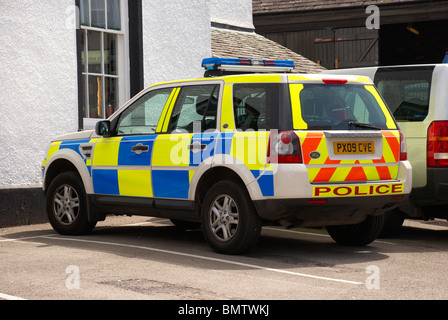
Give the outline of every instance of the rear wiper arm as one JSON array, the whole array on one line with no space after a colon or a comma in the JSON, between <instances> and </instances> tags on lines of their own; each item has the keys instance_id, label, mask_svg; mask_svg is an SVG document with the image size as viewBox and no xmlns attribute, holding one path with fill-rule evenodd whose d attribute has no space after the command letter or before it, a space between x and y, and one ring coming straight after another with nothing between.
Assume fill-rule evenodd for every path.
<instances>
[{"instance_id":1,"label":"rear wiper arm","mask_svg":"<svg viewBox=\"0 0 448 320\"><path fill-rule=\"evenodd\" d=\"M381 128L377 126L366 123L359 122L355 121L351 121L347 124L350 126L364 128L372 129L377 130L381 130Z\"/></svg>"}]
</instances>

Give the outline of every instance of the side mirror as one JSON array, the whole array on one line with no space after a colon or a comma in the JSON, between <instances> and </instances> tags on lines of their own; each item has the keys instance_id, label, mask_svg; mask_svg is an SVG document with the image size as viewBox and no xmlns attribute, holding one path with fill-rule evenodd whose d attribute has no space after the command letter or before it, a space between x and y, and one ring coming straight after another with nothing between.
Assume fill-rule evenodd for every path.
<instances>
[{"instance_id":1,"label":"side mirror","mask_svg":"<svg viewBox=\"0 0 448 320\"><path fill-rule=\"evenodd\" d=\"M109 120L104 120L96 123L95 129L95 133L100 136L103 136L108 137L111 135L111 131L110 130L111 124Z\"/></svg>"}]
</instances>

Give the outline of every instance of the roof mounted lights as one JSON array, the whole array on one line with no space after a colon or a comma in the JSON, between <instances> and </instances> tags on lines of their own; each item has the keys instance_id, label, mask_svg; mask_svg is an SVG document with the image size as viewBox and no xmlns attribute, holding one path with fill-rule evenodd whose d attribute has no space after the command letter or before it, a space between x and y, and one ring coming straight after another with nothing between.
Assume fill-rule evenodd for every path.
<instances>
[{"instance_id":1,"label":"roof mounted lights","mask_svg":"<svg viewBox=\"0 0 448 320\"><path fill-rule=\"evenodd\" d=\"M295 66L293 60L276 60L258 59L236 58L207 58L202 60L202 66L206 69L205 75L206 77L246 73L280 73L291 72Z\"/></svg>"}]
</instances>

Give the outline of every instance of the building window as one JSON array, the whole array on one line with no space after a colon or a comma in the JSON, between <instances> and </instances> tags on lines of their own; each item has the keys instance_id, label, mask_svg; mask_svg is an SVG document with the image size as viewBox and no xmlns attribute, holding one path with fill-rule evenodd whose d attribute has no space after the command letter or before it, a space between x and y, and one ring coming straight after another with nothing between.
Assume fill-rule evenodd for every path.
<instances>
[{"instance_id":1,"label":"building window","mask_svg":"<svg viewBox=\"0 0 448 320\"><path fill-rule=\"evenodd\" d=\"M126 68L125 64L128 48L126 25L121 21L127 10L127 1L121 0L80 0L81 41L82 97L82 103L83 125L84 129L93 128L98 119L107 118L129 98L126 76Z\"/></svg>"}]
</instances>

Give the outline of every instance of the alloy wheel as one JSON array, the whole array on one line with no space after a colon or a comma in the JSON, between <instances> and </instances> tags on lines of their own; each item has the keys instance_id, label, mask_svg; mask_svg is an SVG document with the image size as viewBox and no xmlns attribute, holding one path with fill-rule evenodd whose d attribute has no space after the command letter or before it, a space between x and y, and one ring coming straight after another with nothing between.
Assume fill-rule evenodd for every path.
<instances>
[{"instance_id":1,"label":"alloy wheel","mask_svg":"<svg viewBox=\"0 0 448 320\"><path fill-rule=\"evenodd\" d=\"M53 212L56 218L61 224L66 225L70 225L75 221L78 216L79 211L80 203L79 197L77 191L71 186L66 184L59 187L54 194L53 201Z\"/></svg>"},{"instance_id":2,"label":"alloy wheel","mask_svg":"<svg viewBox=\"0 0 448 320\"><path fill-rule=\"evenodd\" d=\"M238 227L239 215L238 207L234 199L228 195L222 194L217 197L213 202L209 212L209 221L212 233L213 233L214 237L220 241L229 241L234 236L236 232Z\"/></svg>"}]
</instances>

